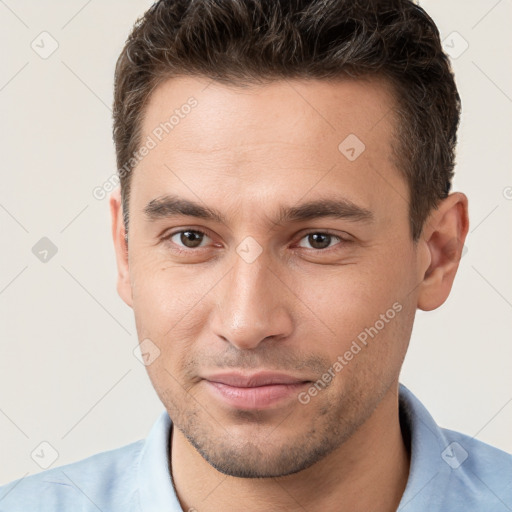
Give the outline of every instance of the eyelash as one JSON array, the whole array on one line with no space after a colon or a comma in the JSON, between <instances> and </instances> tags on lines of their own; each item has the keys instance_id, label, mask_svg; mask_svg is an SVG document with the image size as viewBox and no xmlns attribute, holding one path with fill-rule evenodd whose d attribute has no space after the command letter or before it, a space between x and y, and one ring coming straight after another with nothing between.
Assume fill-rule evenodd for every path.
<instances>
[{"instance_id":1,"label":"eyelash","mask_svg":"<svg viewBox=\"0 0 512 512\"><path fill-rule=\"evenodd\" d=\"M183 248L170 240L175 235L187 232L191 232L211 238L206 232L198 229L184 228L167 234L162 237L163 241L173 245L173 249L180 254L186 253L190 254L192 252L203 249L207 247L189 248ZM300 247L304 249L318 253L326 253L335 250L336 246L350 243L350 240L342 237L327 230L319 231L321 230L312 230L302 235L299 242L310 235L316 234L328 235L340 241L332 247L321 249L308 248Z\"/></svg>"}]
</instances>

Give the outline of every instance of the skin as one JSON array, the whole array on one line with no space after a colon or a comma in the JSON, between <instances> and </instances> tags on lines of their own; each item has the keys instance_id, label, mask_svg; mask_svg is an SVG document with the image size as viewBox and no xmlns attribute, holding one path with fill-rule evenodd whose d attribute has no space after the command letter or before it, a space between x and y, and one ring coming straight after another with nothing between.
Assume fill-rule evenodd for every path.
<instances>
[{"instance_id":1,"label":"skin","mask_svg":"<svg viewBox=\"0 0 512 512\"><path fill-rule=\"evenodd\" d=\"M173 421L171 460L173 481L183 510L214 511L245 510L396 511L408 477L409 455L402 438L398 416L398 377L411 334L416 309L433 310L448 299L468 229L467 197L453 192L430 214L417 245L412 242L408 213L408 186L392 162L391 141L394 100L388 85L380 80L283 81L247 88L230 87L198 78L182 77L163 82L151 95L142 129L143 139L192 95L199 104L138 164L132 177L128 247L125 238L119 189L111 195L112 230L118 266L118 293L134 311L139 340L150 339L161 353L147 368L152 384ZM378 320L397 302L402 308L306 405L294 397L271 407L247 410L227 405L214 394L203 378L212 372L274 370L314 383L347 351L359 334ZM278 209L322 198L347 199L372 212L372 222L345 218L323 217L295 222L277 222ZM220 211L225 222L180 215L150 220L144 213L147 203L168 193ZM350 162L337 147L352 132L367 146L357 159ZM255 239L263 251L250 263L235 250L247 236ZM195 249L179 234L163 239L178 230L196 229L207 233ZM327 231L333 236L322 239L328 247L320 248L308 235Z\"/></svg>"}]
</instances>

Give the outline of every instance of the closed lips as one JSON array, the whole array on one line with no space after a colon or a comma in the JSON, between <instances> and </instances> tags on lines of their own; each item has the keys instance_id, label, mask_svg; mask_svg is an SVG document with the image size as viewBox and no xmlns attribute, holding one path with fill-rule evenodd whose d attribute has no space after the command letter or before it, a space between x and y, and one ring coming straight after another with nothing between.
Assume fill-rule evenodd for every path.
<instances>
[{"instance_id":1,"label":"closed lips","mask_svg":"<svg viewBox=\"0 0 512 512\"><path fill-rule=\"evenodd\" d=\"M295 377L289 375L276 373L260 373L248 375L237 373L232 373L216 374L204 377L206 380L234 387L244 388L257 387L276 385L293 385L302 384L310 381L306 379Z\"/></svg>"}]
</instances>

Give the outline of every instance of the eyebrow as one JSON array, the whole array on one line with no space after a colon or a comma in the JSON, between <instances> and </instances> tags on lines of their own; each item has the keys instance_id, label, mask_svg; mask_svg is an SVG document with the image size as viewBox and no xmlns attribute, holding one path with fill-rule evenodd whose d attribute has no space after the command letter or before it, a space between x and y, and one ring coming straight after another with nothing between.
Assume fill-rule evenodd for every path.
<instances>
[{"instance_id":1,"label":"eyebrow","mask_svg":"<svg viewBox=\"0 0 512 512\"><path fill-rule=\"evenodd\" d=\"M372 211L360 206L345 198L323 198L303 203L297 206L287 207L281 206L275 223L292 222L297 222L319 218L330 217L361 222L374 222L374 216ZM177 216L188 216L220 223L227 224L226 219L220 211L200 204L196 202L171 195L166 195L150 201L143 210L147 219L152 221Z\"/></svg>"}]
</instances>

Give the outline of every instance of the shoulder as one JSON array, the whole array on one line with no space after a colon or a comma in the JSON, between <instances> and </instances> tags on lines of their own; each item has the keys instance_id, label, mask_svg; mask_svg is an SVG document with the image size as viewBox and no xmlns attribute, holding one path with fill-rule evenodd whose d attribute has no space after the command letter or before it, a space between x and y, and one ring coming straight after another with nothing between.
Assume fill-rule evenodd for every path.
<instances>
[{"instance_id":1,"label":"shoulder","mask_svg":"<svg viewBox=\"0 0 512 512\"><path fill-rule=\"evenodd\" d=\"M411 459L409 477L399 510L405 512L424 510L431 512L450 510L450 512L508 512L512 511L512 455L463 433L438 426L424 406L402 383L400 389L400 405L401 423L410 447Z\"/></svg>"},{"instance_id":2,"label":"shoulder","mask_svg":"<svg viewBox=\"0 0 512 512\"><path fill-rule=\"evenodd\" d=\"M452 483L447 488L447 494L453 494L453 500L457 499L457 488L459 493L463 490L465 494L471 497L475 510L479 510L478 505L482 506L481 510L489 510L490 504L494 506L493 510L512 510L512 455L508 453L462 433L440 427L441 438L443 443L441 457L448 467L447 479Z\"/></svg>"},{"instance_id":3,"label":"shoulder","mask_svg":"<svg viewBox=\"0 0 512 512\"><path fill-rule=\"evenodd\" d=\"M50 469L12 481L0 487L0 512L42 512L62 510L113 510L134 511L138 509L133 505L139 501L133 496L138 487L134 484L140 455L144 445L144 439L112 450L99 453L73 463Z\"/></svg>"}]
</instances>

